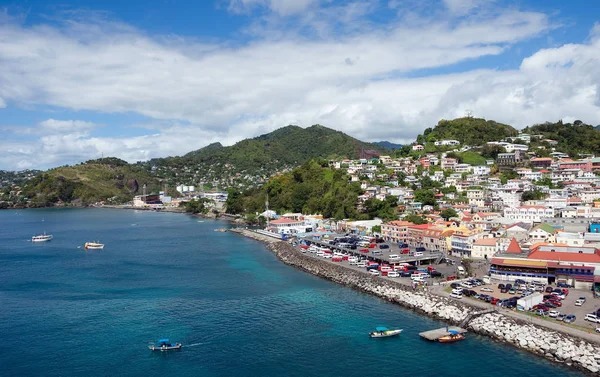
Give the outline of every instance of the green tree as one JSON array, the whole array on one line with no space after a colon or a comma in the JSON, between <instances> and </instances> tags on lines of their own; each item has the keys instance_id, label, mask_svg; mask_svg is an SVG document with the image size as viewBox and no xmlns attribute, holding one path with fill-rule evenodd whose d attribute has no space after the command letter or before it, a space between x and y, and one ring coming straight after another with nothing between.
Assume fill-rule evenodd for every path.
<instances>
[{"instance_id":1,"label":"green tree","mask_svg":"<svg viewBox=\"0 0 600 377\"><path fill-rule=\"evenodd\" d=\"M446 220L446 221L451 218L457 217L458 215L455 209L453 208L448 208L441 211L440 216Z\"/></svg>"},{"instance_id":2,"label":"green tree","mask_svg":"<svg viewBox=\"0 0 600 377\"><path fill-rule=\"evenodd\" d=\"M435 206L436 204L435 195L432 189L421 189L415 191L415 201L418 202L422 203L422 205L430 205Z\"/></svg>"},{"instance_id":3,"label":"green tree","mask_svg":"<svg viewBox=\"0 0 600 377\"><path fill-rule=\"evenodd\" d=\"M403 220L408 221L416 225L426 224L429 222L423 217L415 214L411 214L404 217Z\"/></svg>"}]
</instances>

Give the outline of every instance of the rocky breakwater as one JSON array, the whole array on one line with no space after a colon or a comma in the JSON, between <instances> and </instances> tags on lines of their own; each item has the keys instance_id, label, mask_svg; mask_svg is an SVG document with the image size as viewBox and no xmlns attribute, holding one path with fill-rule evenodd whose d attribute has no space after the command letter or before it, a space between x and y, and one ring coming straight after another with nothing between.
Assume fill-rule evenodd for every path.
<instances>
[{"instance_id":1,"label":"rocky breakwater","mask_svg":"<svg viewBox=\"0 0 600 377\"><path fill-rule=\"evenodd\" d=\"M366 292L449 323L459 324L471 314L478 312L481 309L444 297L430 294L426 291L417 290L390 280L370 276L363 273L305 255L285 242L273 242L268 246L282 262L328 280ZM466 326L470 331L491 337L500 341L508 342L520 348L595 375L600 371L600 347L577 338L505 316L499 313L493 312L474 317Z\"/></svg>"},{"instance_id":2,"label":"rocky breakwater","mask_svg":"<svg viewBox=\"0 0 600 377\"><path fill-rule=\"evenodd\" d=\"M452 323L458 324L476 309L460 302L454 301L444 297L429 294L421 290L414 290L410 287L390 280L385 280L367 275L363 273L307 256L299 252L288 244L284 242L275 242L268 246L282 262L303 270L312 274L361 291L372 294L403 306Z\"/></svg>"},{"instance_id":3,"label":"rocky breakwater","mask_svg":"<svg viewBox=\"0 0 600 377\"><path fill-rule=\"evenodd\" d=\"M518 347L562 363L596 374L600 371L600 347L574 337L558 332L536 326L532 324L510 318L497 313L489 313L473 319L468 326L475 332L489 336L495 339L513 344Z\"/></svg>"}]
</instances>

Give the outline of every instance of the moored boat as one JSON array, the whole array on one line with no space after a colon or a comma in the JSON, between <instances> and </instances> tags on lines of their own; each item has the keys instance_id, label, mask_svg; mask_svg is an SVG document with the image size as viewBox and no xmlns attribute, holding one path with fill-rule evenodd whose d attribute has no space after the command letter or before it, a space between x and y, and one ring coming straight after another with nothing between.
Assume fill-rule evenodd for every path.
<instances>
[{"instance_id":1,"label":"moored boat","mask_svg":"<svg viewBox=\"0 0 600 377\"><path fill-rule=\"evenodd\" d=\"M182 344L180 343L170 343L169 339L161 339L156 342L157 343L151 344L147 347L152 351L160 351L177 350L182 348Z\"/></svg>"},{"instance_id":2,"label":"moored boat","mask_svg":"<svg viewBox=\"0 0 600 377\"><path fill-rule=\"evenodd\" d=\"M390 337L399 335L403 330L401 329L390 330L385 327L376 327L376 331L369 333L370 338L375 338Z\"/></svg>"},{"instance_id":3,"label":"moored boat","mask_svg":"<svg viewBox=\"0 0 600 377\"><path fill-rule=\"evenodd\" d=\"M464 335L454 330L449 330L447 335L441 336L443 337L438 338L438 341L442 343L449 343L458 341L463 340L466 338Z\"/></svg>"},{"instance_id":4,"label":"moored boat","mask_svg":"<svg viewBox=\"0 0 600 377\"><path fill-rule=\"evenodd\" d=\"M42 235L32 236L31 242L46 242L52 240L53 236L52 235L48 235L45 233Z\"/></svg>"},{"instance_id":5,"label":"moored boat","mask_svg":"<svg viewBox=\"0 0 600 377\"><path fill-rule=\"evenodd\" d=\"M84 246L85 249L102 249L104 248L104 244L101 244L97 242L86 242Z\"/></svg>"}]
</instances>

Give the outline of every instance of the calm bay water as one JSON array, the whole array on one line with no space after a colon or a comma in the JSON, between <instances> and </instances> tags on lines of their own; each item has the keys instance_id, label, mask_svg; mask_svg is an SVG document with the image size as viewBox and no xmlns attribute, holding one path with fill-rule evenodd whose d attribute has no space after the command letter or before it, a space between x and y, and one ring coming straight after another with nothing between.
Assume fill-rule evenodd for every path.
<instances>
[{"instance_id":1,"label":"calm bay water","mask_svg":"<svg viewBox=\"0 0 600 377\"><path fill-rule=\"evenodd\" d=\"M376 298L315 277L282 264L260 244L234 234L214 232L215 228L226 226L223 222L198 219L187 215L123 210L68 209L48 210L0 211L0 332L4 343L0 350L0 376L296 376L384 376L401 373L417 376L580 376L580 373L473 334L467 340L454 344L436 344L419 339L418 332L445 325ZM153 353L146 348L147 343L163 337L189 345L179 352ZM370 339L366 334L378 325L406 329L398 339ZM45 231L55 236L53 241L41 244L26 242L34 235ZM79 247L93 239L106 244L104 250L86 251Z\"/></svg>"}]
</instances>

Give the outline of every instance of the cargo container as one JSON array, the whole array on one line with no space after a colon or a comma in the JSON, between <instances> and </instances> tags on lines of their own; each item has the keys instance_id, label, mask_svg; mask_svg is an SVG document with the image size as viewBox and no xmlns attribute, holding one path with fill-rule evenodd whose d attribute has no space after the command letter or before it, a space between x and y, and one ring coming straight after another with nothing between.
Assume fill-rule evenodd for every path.
<instances>
[{"instance_id":1,"label":"cargo container","mask_svg":"<svg viewBox=\"0 0 600 377\"><path fill-rule=\"evenodd\" d=\"M543 302L543 294L533 294L528 296L521 298L517 300L517 310L522 311L528 311L534 306Z\"/></svg>"}]
</instances>

